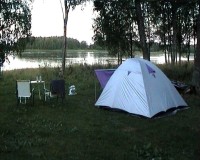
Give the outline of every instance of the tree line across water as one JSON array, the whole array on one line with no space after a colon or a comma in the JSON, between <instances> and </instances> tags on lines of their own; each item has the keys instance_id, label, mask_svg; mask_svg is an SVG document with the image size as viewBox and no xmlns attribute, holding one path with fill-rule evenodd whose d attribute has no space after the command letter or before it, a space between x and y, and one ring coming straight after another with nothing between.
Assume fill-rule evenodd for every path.
<instances>
[{"instance_id":1,"label":"tree line across water","mask_svg":"<svg viewBox=\"0 0 200 160\"><path fill-rule=\"evenodd\" d=\"M29 39L31 40L27 43L26 48L27 49L33 49L50 50L58 50L62 49L64 44L63 43L63 37L61 36L53 36L51 37L33 37ZM70 49L85 49L102 50L107 50L107 48L105 47L100 46L96 43L88 45L86 41L82 41L80 42L76 39L71 38L67 38L67 48ZM163 50L162 46L158 43L155 42L151 44L150 52L163 52ZM135 51L140 51L140 48L133 44L134 46ZM191 45L190 48L191 52L195 53L194 52L194 46Z\"/></svg>"},{"instance_id":2,"label":"tree line across water","mask_svg":"<svg viewBox=\"0 0 200 160\"><path fill-rule=\"evenodd\" d=\"M62 49L64 44L63 37L64 36L53 36L51 37L31 37L29 41L26 46L26 49L36 49L53 50ZM80 42L76 39L71 38L67 38L67 48L70 49L102 49L102 47L97 46L99 45L92 44L88 45L86 41L82 41Z\"/></svg>"}]
</instances>

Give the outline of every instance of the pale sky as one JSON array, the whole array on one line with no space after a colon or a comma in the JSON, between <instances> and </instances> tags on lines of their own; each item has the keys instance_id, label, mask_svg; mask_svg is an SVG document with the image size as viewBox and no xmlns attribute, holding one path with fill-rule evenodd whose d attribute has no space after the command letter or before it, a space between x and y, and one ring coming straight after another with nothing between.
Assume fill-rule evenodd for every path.
<instances>
[{"instance_id":1,"label":"pale sky","mask_svg":"<svg viewBox=\"0 0 200 160\"><path fill-rule=\"evenodd\" d=\"M64 29L63 28L63 16L61 7L60 2L60 0L34 0L32 12L32 35L37 37L42 36L40 37L55 36L63 36ZM92 9L93 4L92 2L88 2L85 8L84 6L82 11L81 8L81 4L80 6L76 6L75 10L70 10L68 20L67 33L67 37L73 38L79 40L81 43L81 41L85 41L89 44L93 43L92 38L93 34L92 25L94 16L93 11L93 7Z\"/></svg>"}]
</instances>

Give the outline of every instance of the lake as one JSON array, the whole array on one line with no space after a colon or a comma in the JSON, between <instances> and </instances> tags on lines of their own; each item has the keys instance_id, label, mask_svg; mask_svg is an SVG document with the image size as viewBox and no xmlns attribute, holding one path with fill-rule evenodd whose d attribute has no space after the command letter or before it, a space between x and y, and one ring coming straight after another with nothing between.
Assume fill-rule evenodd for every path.
<instances>
[{"instance_id":1,"label":"lake","mask_svg":"<svg viewBox=\"0 0 200 160\"><path fill-rule=\"evenodd\" d=\"M8 57L9 61L6 61L3 66L3 70L10 70L19 69L30 68L49 67L61 67L62 62L62 58L57 57L33 58L21 57L21 58L17 56L10 56ZM117 64L117 58L108 56L106 52L99 53L93 52L80 51L73 53L68 53L66 60L66 66L70 65L81 64L93 65L96 64L104 64L102 65L109 64ZM161 64L165 63L164 53L163 55L155 56L151 56L151 60L152 62L157 64ZM182 58L182 60L186 60L186 58Z\"/></svg>"}]
</instances>

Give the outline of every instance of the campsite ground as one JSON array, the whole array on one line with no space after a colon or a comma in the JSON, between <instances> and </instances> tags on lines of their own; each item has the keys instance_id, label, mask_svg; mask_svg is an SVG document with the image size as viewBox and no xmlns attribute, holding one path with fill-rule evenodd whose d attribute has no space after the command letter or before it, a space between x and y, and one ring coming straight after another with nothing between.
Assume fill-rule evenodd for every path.
<instances>
[{"instance_id":1,"label":"campsite ground","mask_svg":"<svg viewBox=\"0 0 200 160\"><path fill-rule=\"evenodd\" d=\"M112 159L120 160L125 159L130 159L143 160L147 159L162 160L195 160L200 159L200 102L200 98L195 95L183 95L190 108L186 110L181 111L174 115L158 119L153 119L141 118L125 113L99 109L94 107L95 99L95 83L97 86L97 96L101 91L100 87L94 75L94 68L102 68L102 66L78 66L68 68L66 72L66 88L73 84L75 85L78 94L74 96L66 96L64 103L58 102L55 100L45 103L35 96L35 104L32 108L29 104L16 106L15 86L17 79L29 79L34 80L36 75L40 74L49 86L49 81L57 76L58 68L50 69L46 68L9 71L4 72L3 76L0 80L0 160L21 159L19 160L28 159L65 159L80 160L85 159L89 160ZM192 66L184 65L180 67L160 66L170 79L183 81L189 84Z\"/></svg>"}]
</instances>

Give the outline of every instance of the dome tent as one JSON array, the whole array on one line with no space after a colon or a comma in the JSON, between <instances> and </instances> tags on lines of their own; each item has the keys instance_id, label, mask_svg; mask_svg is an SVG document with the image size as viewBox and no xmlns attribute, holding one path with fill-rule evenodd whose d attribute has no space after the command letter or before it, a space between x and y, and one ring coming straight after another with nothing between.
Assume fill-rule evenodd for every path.
<instances>
[{"instance_id":1,"label":"dome tent","mask_svg":"<svg viewBox=\"0 0 200 160\"><path fill-rule=\"evenodd\" d=\"M137 58L132 58L125 61L117 68L108 81L100 96L94 106L105 106L110 108L123 110L130 113L143 116L150 118L161 112L166 111L172 108L176 108L180 106L187 106L186 102L183 99L171 82L161 70L155 65L149 61L143 59Z\"/></svg>"}]
</instances>

